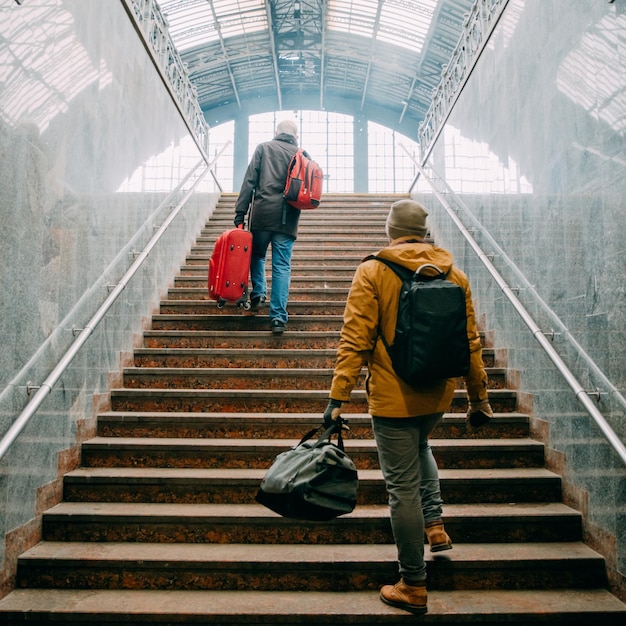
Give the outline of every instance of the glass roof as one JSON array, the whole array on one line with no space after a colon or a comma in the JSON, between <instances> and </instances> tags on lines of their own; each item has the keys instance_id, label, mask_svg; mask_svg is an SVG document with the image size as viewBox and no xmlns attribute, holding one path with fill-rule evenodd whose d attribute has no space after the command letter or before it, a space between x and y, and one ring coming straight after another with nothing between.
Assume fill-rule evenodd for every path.
<instances>
[{"instance_id":1,"label":"glass roof","mask_svg":"<svg viewBox=\"0 0 626 626\"><path fill-rule=\"evenodd\" d=\"M381 3L377 0L330 0L328 4L328 29L354 35L358 35L404 47L419 53L422 48L431 23L438 0L423 0L419 1L403 0L387 0Z\"/></svg>"},{"instance_id":2,"label":"glass roof","mask_svg":"<svg viewBox=\"0 0 626 626\"><path fill-rule=\"evenodd\" d=\"M362 36L370 39L389 43L420 52L425 41L438 0L384 0L328 0L326 28L345 34ZM158 3L169 22L170 33L177 48L180 52L193 47L215 41L221 38L225 39L268 30L268 18L264 0L162 0ZM300 5L305 9L307 0L293 0L290 4Z\"/></svg>"},{"instance_id":3,"label":"glass roof","mask_svg":"<svg viewBox=\"0 0 626 626\"><path fill-rule=\"evenodd\" d=\"M430 105L433 91L441 79L442 66L449 62L462 31L464 18L476 0L156 0L168 23L170 36L184 63L197 94L200 107L211 125L236 117L243 112L317 107L356 114L366 111L379 121L408 135L423 119Z\"/></svg>"},{"instance_id":4,"label":"glass roof","mask_svg":"<svg viewBox=\"0 0 626 626\"><path fill-rule=\"evenodd\" d=\"M177 48L181 52L189 48L218 40L220 37L225 38L240 36L255 32L268 30L268 23L264 0L161 0L159 4L162 11L168 19L170 34Z\"/></svg>"}]
</instances>

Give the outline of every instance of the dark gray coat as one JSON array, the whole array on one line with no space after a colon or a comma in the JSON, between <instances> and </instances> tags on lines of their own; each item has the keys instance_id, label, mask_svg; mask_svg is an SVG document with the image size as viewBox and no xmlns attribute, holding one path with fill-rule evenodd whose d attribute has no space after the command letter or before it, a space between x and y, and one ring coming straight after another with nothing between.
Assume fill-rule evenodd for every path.
<instances>
[{"instance_id":1,"label":"dark gray coat","mask_svg":"<svg viewBox=\"0 0 626 626\"><path fill-rule=\"evenodd\" d=\"M279 232L296 238L300 211L288 205L282 198L289 164L298 147L296 138L287 134L279 134L269 141L258 145L247 168L235 208L235 224L243 222L254 191L254 201L249 226L250 231L258 230Z\"/></svg>"}]
</instances>

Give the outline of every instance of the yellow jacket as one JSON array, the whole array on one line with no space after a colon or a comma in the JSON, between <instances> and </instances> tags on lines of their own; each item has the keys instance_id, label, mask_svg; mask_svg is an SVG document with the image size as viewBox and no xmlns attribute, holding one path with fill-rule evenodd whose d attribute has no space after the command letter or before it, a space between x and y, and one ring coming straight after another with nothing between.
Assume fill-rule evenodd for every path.
<instances>
[{"instance_id":1,"label":"yellow jacket","mask_svg":"<svg viewBox=\"0 0 626 626\"><path fill-rule=\"evenodd\" d=\"M364 366L368 368L366 383L369 414L380 417L408 417L448 411L452 401L457 379L447 379L434 386L418 390L413 389L395 375L387 350L378 336L382 331L389 344L393 343L401 280L390 268L375 260L369 260L360 264L354 276L344 312L344 319L330 394L331 398L347 402ZM465 379L470 402L476 402L487 399L487 377L482 358L482 347L477 327L469 282L464 272L453 266L453 256L444 249L423 242L415 243L414 238L405 237L393 241L390 246L379 251L376 256L396 262L415 271L423 263L432 263L448 274L448 279L462 287L466 295L467 331L470 349L470 371Z\"/></svg>"}]
</instances>

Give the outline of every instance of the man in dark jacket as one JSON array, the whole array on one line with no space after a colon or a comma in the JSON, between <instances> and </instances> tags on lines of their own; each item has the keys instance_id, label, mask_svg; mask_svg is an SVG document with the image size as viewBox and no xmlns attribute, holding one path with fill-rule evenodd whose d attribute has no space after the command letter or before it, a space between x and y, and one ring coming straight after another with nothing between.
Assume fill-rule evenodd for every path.
<instances>
[{"instance_id":1,"label":"man in dark jacket","mask_svg":"<svg viewBox=\"0 0 626 626\"><path fill-rule=\"evenodd\" d=\"M267 294L265 270L267 249L271 243L272 252L272 283L269 313L271 331L279 335L285 330L288 318L287 307L290 283L292 249L297 235L300 211L288 205L282 198L289 164L298 147L298 128L293 120L285 120L278 123L274 138L257 146L246 171L235 208L235 226L242 224L252 201L249 227L253 237L251 268L251 310L258 310L265 305Z\"/></svg>"}]
</instances>

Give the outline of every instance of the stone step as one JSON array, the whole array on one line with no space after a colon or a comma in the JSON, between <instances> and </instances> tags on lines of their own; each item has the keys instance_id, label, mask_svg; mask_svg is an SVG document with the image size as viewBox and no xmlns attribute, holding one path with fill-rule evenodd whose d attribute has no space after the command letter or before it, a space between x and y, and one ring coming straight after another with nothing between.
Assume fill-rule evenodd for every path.
<instances>
[{"instance_id":1,"label":"stone step","mask_svg":"<svg viewBox=\"0 0 626 626\"><path fill-rule=\"evenodd\" d=\"M257 347L254 351L243 348L171 348L143 348L134 350L134 365L138 368L205 368L209 367L220 368L308 368L333 368L336 358L336 348L326 349L311 347L303 347L290 349ZM495 388L502 388L506 377L506 368L494 368L486 363L487 359L484 354L483 359L487 368L490 387ZM306 346L307 342L302 338L298 345Z\"/></svg>"},{"instance_id":2,"label":"stone step","mask_svg":"<svg viewBox=\"0 0 626 626\"><path fill-rule=\"evenodd\" d=\"M307 275L303 276L291 276L291 287L296 290L304 288L313 288L317 289L332 288L339 288L348 289L351 285L352 279L352 275L340 276ZM197 289L206 292L208 275L204 272L200 272L195 275L181 275L175 278L172 290L183 289ZM271 287L272 281L269 275L267 279L268 288Z\"/></svg>"},{"instance_id":3,"label":"stone step","mask_svg":"<svg viewBox=\"0 0 626 626\"><path fill-rule=\"evenodd\" d=\"M258 347L253 350L243 348L239 349L231 348L151 348L135 349L134 354L134 365L138 368L205 368L209 367L222 368L285 368L303 367L326 368L333 367L336 356L336 349L302 348L285 349L281 348Z\"/></svg>"},{"instance_id":4,"label":"stone step","mask_svg":"<svg viewBox=\"0 0 626 626\"><path fill-rule=\"evenodd\" d=\"M252 348L259 351L259 358L263 359L267 352L276 352L304 350L322 350L336 352L341 331L300 331L283 333L280 342L275 341L275 337L269 335L266 328L261 331L241 331L235 334L227 334L221 331L149 330L144 332L144 348L138 349L141 356L147 350L157 351L162 350L199 350L201 355L203 350L212 350L216 354L221 353L235 357ZM495 367L496 359L496 350L483 346L482 357L486 367ZM483 344L486 338L482 335ZM504 361L500 357L499 362Z\"/></svg>"},{"instance_id":5,"label":"stone step","mask_svg":"<svg viewBox=\"0 0 626 626\"><path fill-rule=\"evenodd\" d=\"M202 591L77 589L17 589L0 601L0 614L6 626L16 626L24 623L24 615L37 624L59 624L59 617L72 626L90 626L103 623L104 615L118 626L133 626L137 624L202 624L206 626L261 624L277 626L354 624L360 626L413 623L458 625L467 624L510 624L518 626L589 624L600 626L623 624L626 619L626 606L604 589L571 589L493 590L479 589L428 592L428 614L418 618L382 603L376 592L347 590L326 592L305 590L295 593L288 590L271 591L207 590Z\"/></svg>"},{"instance_id":6,"label":"stone step","mask_svg":"<svg viewBox=\"0 0 626 626\"><path fill-rule=\"evenodd\" d=\"M244 468L234 469L123 467L97 468L82 467L64 475L64 497L65 501L183 503L252 504L267 469ZM559 476L543 468L496 468L492 469L457 469L441 470L440 477L442 496L446 504L540 502L557 502L561 500L561 480ZM359 470L358 504L385 504L388 499L380 470Z\"/></svg>"},{"instance_id":7,"label":"stone step","mask_svg":"<svg viewBox=\"0 0 626 626\"><path fill-rule=\"evenodd\" d=\"M326 264L330 272L338 269L342 269L353 273L358 265L369 252L369 250L362 253L353 254L349 257L344 256L340 257L320 257L310 254L294 255L292 258L292 274L305 273L314 268L317 274ZM189 255L182 267L193 266L200 266L207 269L211 254L208 250L206 254ZM268 271L271 267L271 255L268 255L266 265Z\"/></svg>"},{"instance_id":8,"label":"stone step","mask_svg":"<svg viewBox=\"0 0 626 626\"><path fill-rule=\"evenodd\" d=\"M111 392L111 408L115 411L153 411L200 412L244 412L317 413L322 415L328 403L328 390L273 389L269 390L221 389L138 389L114 388ZM517 401L517 393L509 390L490 390L489 398L493 411L500 413L516 411ZM344 405L344 413L365 413L367 408L364 390L355 390L351 396L351 402ZM457 390L452 401L451 412L465 412L467 408L466 391Z\"/></svg>"},{"instance_id":9,"label":"stone step","mask_svg":"<svg viewBox=\"0 0 626 626\"><path fill-rule=\"evenodd\" d=\"M114 587L118 589L226 590L301 591L336 591L374 590L397 577L397 552L393 544L362 545L254 544L91 542L44 542L21 554L18 561L16 587L105 589ZM598 588L607 583L603 558L581 542L546 543L457 544L450 555L425 555L430 590L481 589L559 589L566 587Z\"/></svg>"},{"instance_id":10,"label":"stone step","mask_svg":"<svg viewBox=\"0 0 626 626\"><path fill-rule=\"evenodd\" d=\"M322 301L326 302L328 301L337 302L344 306L349 292L349 286L322 286L318 287L306 287L297 286L290 288L289 293L290 300L295 302ZM210 300L207 285L202 286L204 287L188 288L179 287L170 289L167 296L168 300L182 300L186 301L203 300Z\"/></svg>"},{"instance_id":11,"label":"stone step","mask_svg":"<svg viewBox=\"0 0 626 626\"><path fill-rule=\"evenodd\" d=\"M388 507L384 505L360 505L350 514L325 522L312 522L282 518L260 504L177 504L105 502L64 502L43 513L43 538L47 541L137 541L167 543L264 543L270 545L280 543L299 543L304 536L310 544L356 544L393 543ZM445 507L444 523L456 546L462 543L559 542L579 541L582 533L580 513L560 503L509 503L503 504L452 504Z\"/></svg>"},{"instance_id":12,"label":"stone step","mask_svg":"<svg viewBox=\"0 0 626 626\"><path fill-rule=\"evenodd\" d=\"M149 330L144 332L144 341L145 349L179 348L202 349L217 349L226 353L230 350L295 350L304 345L309 349L327 349L336 351L339 340L339 328L332 330L309 331L301 330L284 332L279 341L273 334L267 332L266 320L261 331L247 330L242 330L236 334L226 333L221 330ZM305 321L303 318L294 322ZM336 321L341 322L341 317ZM289 326L293 328L293 323Z\"/></svg>"},{"instance_id":13,"label":"stone step","mask_svg":"<svg viewBox=\"0 0 626 626\"><path fill-rule=\"evenodd\" d=\"M296 337L300 331L340 331L343 324L343 313L328 315L321 314L292 316L288 323L288 330L280 336L276 336L269 332L269 319L266 314L260 315L242 311L233 306L228 304L222 309L217 309L216 304L207 301L204 306L205 314L187 314L179 312L172 314L161 313L152 316L152 330L171 330L206 331L217 330L223 334L232 331L264 331L274 346L285 346ZM233 337L233 342L237 340L235 334L227 335Z\"/></svg>"},{"instance_id":14,"label":"stone step","mask_svg":"<svg viewBox=\"0 0 626 626\"><path fill-rule=\"evenodd\" d=\"M237 438L299 438L306 432L321 425L322 420L319 414L305 413L280 414L276 413L169 413L115 412L111 411L98 414L98 435L105 437L142 437ZM491 421L478 429L469 428L465 414L446 413L432 434L435 438L458 439L492 439L505 437L512 440L529 437L529 419L527 415L516 413L495 414ZM371 438L372 434L370 416L366 414L350 413L348 420L351 439Z\"/></svg>"},{"instance_id":15,"label":"stone step","mask_svg":"<svg viewBox=\"0 0 626 626\"><path fill-rule=\"evenodd\" d=\"M123 373L124 389L148 389L247 390L261 389L266 390L287 390L291 389L304 390L322 389L328 390L332 381L333 372L332 368L225 368L124 368ZM361 389L365 376L365 370L357 387Z\"/></svg>"},{"instance_id":16,"label":"stone step","mask_svg":"<svg viewBox=\"0 0 626 626\"><path fill-rule=\"evenodd\" d=\"M241 310L234 304L228 303L221 309L217 307L216 302L207 298L203 300L161 300L159 312L162 314L179 315L226 314L230 314L234 310L239 310L248 317L255 317L259 314ZM345 309L345 298L341 300L317 300L305 301L289 300L287 307L290 317L299 316L322 315L320 316L333 315L342 316ZM264 314L259 316L268 319L266 307Z\"/></svg>"},{"instance_id":17,"label":"stone step","mask_svg":"<svg viewBox=\"0 0 626 626\"><path fill-rule=\"evenodd\" d=\"M332 246L315 244L307 245L298 245L294 246L293 253L291 258L294 263L302 257L306 258L310 257L314 259L349 259L352 261L356 260L356 264L360 263L367 254L364 250L369 249L353 245L352 246L349 240L344 243L340 243ZM210 258L213 251L213 245L208 244L205 246L193 246L186 258ZM374 244L368 248L375 252L378 249L384 247L384 243L379 245ZM271 254L267 254L267 265L271 268Z\"/></svg>"},{"instance_id":18,"label":"stone step","mask_svg":"<svg viewBox=\"0 0 626 626\"><path fill-rule=\"evenodd\" d=\"M352 233L358 234L363 231L377 230L378 237L385 235L385 224L389 209L367 209L361 210L354 208L344 213L337 211L323 211L312 213L301 213L299 225L298 239L305 237L325 226L330 226L336 229L338 234L345 237ZM205 231L217 227L226 229L234 227L234 211L227 211L216 211L205 224L199 236L203 236ZM248 220L246 219L245 227L248 228Z\"/></svg>"},{"instance_id":19,"label":"stone step","mask_svg":"<svg viewBox=\"0 0 626 626\"><path fill-rule=\"evenodd\" d=\"M334 248L341 253L347 248L353 248L367 250L373 250L387 246L389 241L382 226L379 230L378 235L372 236L371 234L363 235L357 229L349 233L344 232L332 234L308 234L306 230L299 234L295 246L302 249L316 248ZM223 231L232 227L225 223L221 226L214 223L211 227L203 230L203 234L196 238L195 247L213 247L216 239Z\"/></svg>"},{"instance_id":20,"label":"stone step","mask_svg":"<svg viewBox=\"0 0 626 626\"><path fill-rule=\"evenodd\" d=\"M366 250L361 250L347 249L341 254L334 253L326 255L320 252L312 250L300 250L294 246L292 257L292 269L296 268L300 265L313 264L322 265L325 261L332 265L351 265L355 268L370 251ZM212 253L211 249L208 248L194 252L190 252L186 257L187 263L192 264L200 262L204 263L208 263ZM271 267L271 255L268 255L266 267Z\"/></svg>"},{"instance_id":21,"label":"stone step","mask_svg":"<svg viewBox=\"0 0 626 626\"><path fill-rule=\"evenodd\" d=\"M338 259L346 258L355 258L355 253L358 252L358 261L362 260L367 254L385 246L385 240L380 240L372 241L371 238L364 238L362 242L332 242L320 243L316 241L307 242L298 240L293 249L292 259L296 259L302 256L312 255L319 258L330 258L334 257ZM211 255L215 242L215 238L211 237L202 245L195 245L190 248L189 256L196 256ZM268 261L271 261L271 252L268 256Z\"/></svg>"},{"instance_id":22,"label":"stone step","mask_svg":"<svg viewBox=\"0 0 626 626\"><path fill-rule=\"evenodd\" d=\"M213 438L209 439L150 437L101 437L97 436L84 442L82 448L82 465L86 467L158 467L181 468L268 468L278 454L297 445L300 439L271 439ZM534 468L544 466L544 449L542 443L529 439L465 439L445 440L432 438L430 444L440 469ZM379 465L376 445L374 439L354 439L344 438L345 451L359 469L377 469Z\"/></svg>"},{"instance_id":23,"label":"stone step","mask_svg":"<svg viewBox=\"0 0 626 626\"><path fill-rule=\"evenodd\" d=\"M300 225L305 227L311 224L316 224L321 219L335 219L341 222L345 226L347 221L346 216L362 218L364 216L382 218L383 224L389 212L390 204L387 202L351 203L345 202L341 199L324 199L323 203L314 211L303 210L300 215ZM234 218L234 203L217 206L208 223L210 223L217 219L230 219L231 224Z\"/></svg>"},{"instance_id":24,"label":"stone step","mask_svg":"<svg viewBox=\"0 0 626 626\"><path fill-rule=\"evenodd\" d=\"M269 361L261 364L262 355L255 361L255 355L248 355L249 362L240 367L234 365L219 367L215 363L208 367L201 365L198 361L198 356L188 354L187 358L196 361L180 368L171 364L165 366L131 367L123 369L123 383L125 388L132 389L282 389L330 389L334 372L332 365L333 356L327 357L330 362L325 367L320 363L314 363L306 355L292 356L292 364L281 361ZM487 368L490 389L504 389L506 370L502 368ZM367 371L364 367L356 389L363 387ZM462 379L458 379L458 389L464 388Z\"/></svg>"},{"instance_id":25,"label":"stone step","mask_svg":"<svg viewBox=\"0 0 626 626\"><path fill-rule=\"evenodd\" d=\"M356 268L355 264L351 262L350 264L343 264L339 263L332 265L323 266L318 263L300 264L296 264L292 265L292 281L299 277L316 276L322 273L330 277L346 277L351 281ZM208 277L208 259L203 259L192 264L182 264L180 276L199 276L206 280ZM271 285L271 276L267 276ZM267 267L271 267L271 263L268 262Z\"/></svg>"}]
</instances>

